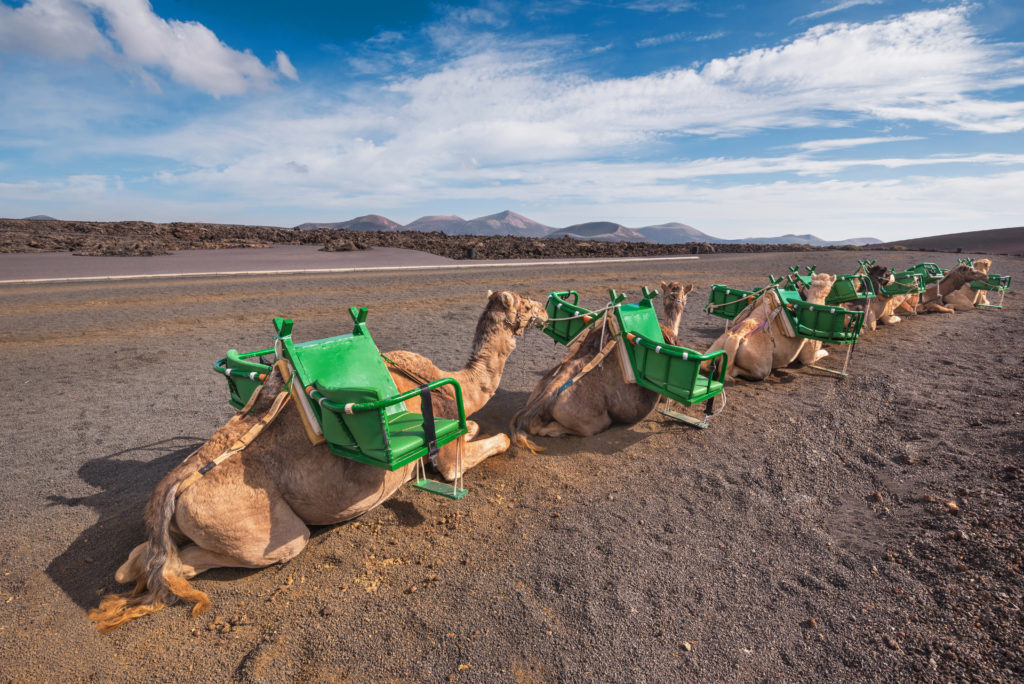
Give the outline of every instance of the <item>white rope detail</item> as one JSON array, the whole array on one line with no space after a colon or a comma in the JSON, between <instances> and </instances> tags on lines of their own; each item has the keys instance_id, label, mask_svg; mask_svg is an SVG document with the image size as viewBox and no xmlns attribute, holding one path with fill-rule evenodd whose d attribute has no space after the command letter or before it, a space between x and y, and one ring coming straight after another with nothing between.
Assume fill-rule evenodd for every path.
<instances>
[{"instance_id":1,"label":"white rope detail","mask_svg":"<svg viewBox=\"0 0 1024 684\"><path fill-rule=\"evenodd\" d=\"M345 412L348 414L352 414L354 413L353 409L354 403L347 403L344 408Z\"/></svg>"}]
</instances>

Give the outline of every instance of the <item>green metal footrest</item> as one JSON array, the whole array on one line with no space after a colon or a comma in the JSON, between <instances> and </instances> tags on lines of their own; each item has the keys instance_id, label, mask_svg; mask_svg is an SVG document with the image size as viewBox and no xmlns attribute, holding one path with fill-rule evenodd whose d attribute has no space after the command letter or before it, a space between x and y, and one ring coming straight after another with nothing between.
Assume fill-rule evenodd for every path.
<instances>
[{"instance_id":1,"label":"green metal footrest","mask_svg":"<svg viewBox=\"0 0 1024 684\"><path fill-rule=\"evenodd\" d=\"M427 479L420 479L415 482L413 486L424 491L454 500L460 500L467 495L467 491L465 488L461 488L438 481Z\"/></svg>"}]
</instances>

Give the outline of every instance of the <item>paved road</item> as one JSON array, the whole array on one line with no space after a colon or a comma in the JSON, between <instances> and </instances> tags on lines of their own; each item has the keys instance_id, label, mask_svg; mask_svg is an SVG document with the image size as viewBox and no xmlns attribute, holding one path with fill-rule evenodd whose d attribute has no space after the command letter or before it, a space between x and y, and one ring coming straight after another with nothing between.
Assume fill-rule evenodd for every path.
<instances>
[{"instance_id":1,"label":"paved road","mask_svg":"<svg viewBox=\"0 0 1024 684\"><path fill-rule=\"evenodd\" d=\"M618 264L639 259L614 259L459 261L415 250L388 248L372 248L364 251L344 252L323 252L316 246L276 246L263 249L250 248L178 251L167 255L146 257L82 257L67 253L42 253L0 254L0 284L13 282L100 279L131 279L149 277L194 275L312 273L389 269L408 270L431 270L441 268L503 268L542 264L589 263L607 263ZM651 263L696 260L696 256L646 257Z\"/></svg>"}]
</instances>

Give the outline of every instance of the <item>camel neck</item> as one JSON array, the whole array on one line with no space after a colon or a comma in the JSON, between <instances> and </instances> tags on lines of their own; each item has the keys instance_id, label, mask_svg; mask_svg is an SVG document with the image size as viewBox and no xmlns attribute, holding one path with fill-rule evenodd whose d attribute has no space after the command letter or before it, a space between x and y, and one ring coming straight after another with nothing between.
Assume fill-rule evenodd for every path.
<instances>
[{"instance_id":1,"label":"camel neck","mask_svg":"<svg viewBox=\"0 0 1024 684\"><path fill-rule=\"evenodd\" d=\"M674 335L678 336L679 330L681 325L681 321L684 310L684 306L680 306L675 311L665 311L668 323L668 327L672 331Z\"/></svg>"},{"instance_id":2,"label":"camel neck","mask_svg":"<svg viewBox=\"0 0 1024 684\"><path fill-rule=\"evenodd\" d=\"M483 407L497 391L507 358L516 347L511 331L501 323L486 330L477 342L465 367L453 375L462 387L465 407L468 416Z\"/></svg>"}]
</instances>

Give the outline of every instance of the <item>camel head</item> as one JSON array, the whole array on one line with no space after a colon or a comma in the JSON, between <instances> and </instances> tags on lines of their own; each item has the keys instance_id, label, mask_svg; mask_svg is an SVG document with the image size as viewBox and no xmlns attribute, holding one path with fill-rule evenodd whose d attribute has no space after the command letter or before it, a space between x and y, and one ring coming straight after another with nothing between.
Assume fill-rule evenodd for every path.
<instances>
[{"instance_id":1,"label":"camel head","mask_svg":"<svg viewBox=\"0 0 1024 684\"><path fill-rule=\"evenodd\" d=\"M670 319L681 312L685 307L688 295L692 292L694 286L691 282L685 285L678 281L661 281L661 290L664 296L663 303L664 312Z\"/></svg>"},{"instance_id":2,"label":"camel head","mask_svg":"<svg viewBox=\"0 0 1024 684\"><path fill-rule=\"evenodd\" d=\"M806 298L808 302L819 304L823 303L831 290L836 280L834 275L822 273L814 273L811 277L811 281L806 294Z\"/></svg>"},{"instance_id":3,"label":"camel head","mask_svg":"<svg viewBox=\"0 0 1024 684\"><path fill-rule=\"evenodd\" d=\"M516 336L521 336L526 329L532 325L537 325L541 326L547 323L548 318L544 304L521 296L508 290L488 291L488 305L481 319L481 324L490 319L503 319L504 324L511 333Z\"/></svg>"},{"instance_id":4,"label":"camel head","mask_svg":"<svg viewBox=\"0 0 1024 684\"><path fill-rule=\"evenodd\" d=\"M974 268L979 271L988 274L992 263L991 259L986 258L982 259L974 260Z\"/></svg>"},{"instance_id":5,"label":"camel head","mask_svg":"<svg viewBox=\"0 0 1024 684\"><path fill-rule=\"evenodd\" d=\"M890 285L896 280L890 268L886 266L874 265L868 269L867 274L872 284L876 294L881 293L881 287Z\"/></svg>"},{"instance_id":6,"label":"camel head","mask_svg":"<svg viewBox=\"0 0 1024 684\"><path fill-rule=\"evenodd\" d=\"M961 284L974 281L987 280L988 275L986 270L982 270L971 267L965 264L961 264L954 268L949 270L942 282L944 282L948 279L953 278L963 279ZM991 263L990 260L984 260L989 262L989 267Z\"/></svg>"}]
</instances>

